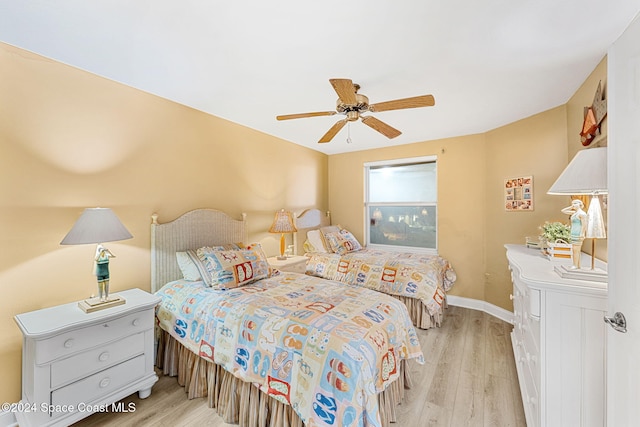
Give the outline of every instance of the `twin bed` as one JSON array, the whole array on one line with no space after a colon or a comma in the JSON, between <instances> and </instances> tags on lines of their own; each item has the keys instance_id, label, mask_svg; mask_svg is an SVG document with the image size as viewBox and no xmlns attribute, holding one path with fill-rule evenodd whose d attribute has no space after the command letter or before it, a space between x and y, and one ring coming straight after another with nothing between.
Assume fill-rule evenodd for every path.
<instances>
[{"instance_id":1,"label":"twin bed","mask_svg":"<svg viewBox=\"0 0 640 427\"><path fill-rule=\"evenodd\" d=\"M157 362L166 375L176 376L191 398L207 396L209 406L214 407L226 422L249 426L383 426L395 420L395 407L403 399L405 387L410 387L407 365L412 360L422 364L424 359L415 329L405 305L397 299L363 287L296 273L283 273L270 268L260 246L247 246L246 221L233 219L216 210L195 210L167 223L159 224L154 215L152 226L152 290L163 299L155 312L159 328ZM195 277L187 277L184 264L178 265L176 252L196 254L203 262Z\"/></svg>"},{"instance_id":2,"label":"twin bed","mask_svg":"<svg viewBox=\"0 0 640 427\"><path fill-rule=\"evenodd\" d=\"M456 279L455 273L449 262L441 256L410 252L395 252L362 247L352 234L338 226L332 226L329 213L323 213L316 209L308 209L295 217L297 231L294 238L294 245L297 254L303 254L308 257L306 265L306 274L364 287L387 294L403 302L407 308L414 326L424 329L440 326L446 304L446 294L452 287Z\"/></svg>"}]
</instances>

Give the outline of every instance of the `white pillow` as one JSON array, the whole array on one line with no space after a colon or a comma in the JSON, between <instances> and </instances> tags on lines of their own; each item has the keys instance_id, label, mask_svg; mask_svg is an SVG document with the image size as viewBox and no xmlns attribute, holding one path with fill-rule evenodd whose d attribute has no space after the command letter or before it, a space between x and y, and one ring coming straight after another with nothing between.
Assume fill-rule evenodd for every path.
<instances>
[{"instance_id":1,"label":"white pillow","mask_svg":"<svg viewBox=\"0 0 640 427\"><path fill-rule=\"evenodd\" d=\"M307 239L309 243L314 249L315 252L326 253L327 251L324 244L324 240L320 230L311 230L307 232Z\"/></svg>"},{"instance_id":2,"label":"white pillow","mask_svg":"<svg viewBox=\"0 0 640 427\"><path fill-rule=\"evenodd\" d=\"M194 263L192 259L186 251L180 251L176 252L176 256L177 262L185 280L194 281L201 281L202 277L197 267Z\"/></svg>"}]
</instances>

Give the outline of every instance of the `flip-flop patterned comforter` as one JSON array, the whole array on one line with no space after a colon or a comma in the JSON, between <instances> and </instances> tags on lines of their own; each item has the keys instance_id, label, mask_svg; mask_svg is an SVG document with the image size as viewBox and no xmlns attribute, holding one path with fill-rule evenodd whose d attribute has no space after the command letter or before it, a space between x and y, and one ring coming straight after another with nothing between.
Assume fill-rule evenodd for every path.
<instances>
[{"instance_id":1,"label":"flip-flop patterned comforter","mask_svg":"<svg viewBox=\"0 0 640 427\"><path fill-rule=\"evenodd\" d=\"M291 405L307 426L346 426L381 425L376 394L399 377L398 362L404 359L415 359L422 364L424 359L416 333L404 305L397 300L367 289L294 273L280 273L247 286L226 290L214 290L199 282L177 281L169 283L156 293L163 299L157 310L158 324L191 351L220 365L240 379L254 383L271 396Z\"/></svg>"},{"instance_id":2,"label":"flip-flop patterned comforter","mask_svg":"<svg viewBox=\"0 0 640 427\"><path fill-rule=\"evenodd\" d=\"M415 253L385 251L367 248L359 251L350 252L342 255L334 253L315 253L306 254L309 258L306 267L306 273L312 275L353 285L361 286L387 294L420 299L432 316L442 312L442 307L446 293L453 285L456 279L455 273L449 262L440 256Z\"/></svg>"}]
</instances>

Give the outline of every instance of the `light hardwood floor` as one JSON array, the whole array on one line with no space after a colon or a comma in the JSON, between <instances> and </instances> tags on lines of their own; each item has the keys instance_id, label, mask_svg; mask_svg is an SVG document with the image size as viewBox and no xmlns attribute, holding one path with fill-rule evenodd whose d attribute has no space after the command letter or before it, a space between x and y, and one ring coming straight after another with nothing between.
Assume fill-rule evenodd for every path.
<instances>
[{"instance_id":1,"label":"light hardwood floor","mask_svg":"<svg viewBox=\"0 0 640 427\"><path fill-rule=\"evenodd\" d=\"M452 427L467 426L489 427L526 426L510 338L511 325L479 311L452 306L447 309L442 328L418 331L426 361L425 365L411 364L414 387L406 392L406 401L396 409L400 419L395 425L399 427L448 426ZM210 426L215 427L232 426L223 422L212 409L208 408L204 399L187 400L184 392L174 378L160 376L159 382L154 385L151 397L142 401L135 394L121 401L125 407L130 404L133 412L108 412L95 414L75 424L74 427L107 426L121 427L146 426Z\"/></svg>"}]
</instances>

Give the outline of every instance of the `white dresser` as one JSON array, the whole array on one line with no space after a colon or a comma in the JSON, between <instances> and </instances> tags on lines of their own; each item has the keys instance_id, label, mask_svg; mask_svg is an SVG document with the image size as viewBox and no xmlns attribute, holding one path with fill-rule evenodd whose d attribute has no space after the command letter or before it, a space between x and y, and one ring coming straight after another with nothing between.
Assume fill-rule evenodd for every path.
<instances>
[{"instance_id":1,"label":"white dresser","mask_svg":"<svg viewBox=\"0 0 640 427\"><path fill-rule=\"evenodd\" d=\"M605 342L606 330L603 318L607 310L607 283L564 279L554 272L554 265L536 249L531 249L518 245L505 245L513 283L514 328L512 334L512 342L527 423L528 427L542 426L551 427L605 426L606 421ZM590 258L585 258L581 265L590 265Z\"/></svg>"},{"instance_id":2,"label":"white dresser","mask_svg":"<svg viewBox=\"0 0 640 427\"><path fill-rule=\"evenodd\" d=\"M17 406L16 417L21 427L38 426L67 426L95 412L117 410L111 404L137 391L141 399L149 396L153 385L158 379L154 369L154 308L161 299L137 288L117 293L126 299L125 304L91 313L85 313L78 306L76 302L17 315L15 320L23 334L22 369L22 399Z\"/></svg>"}]
</instances>

